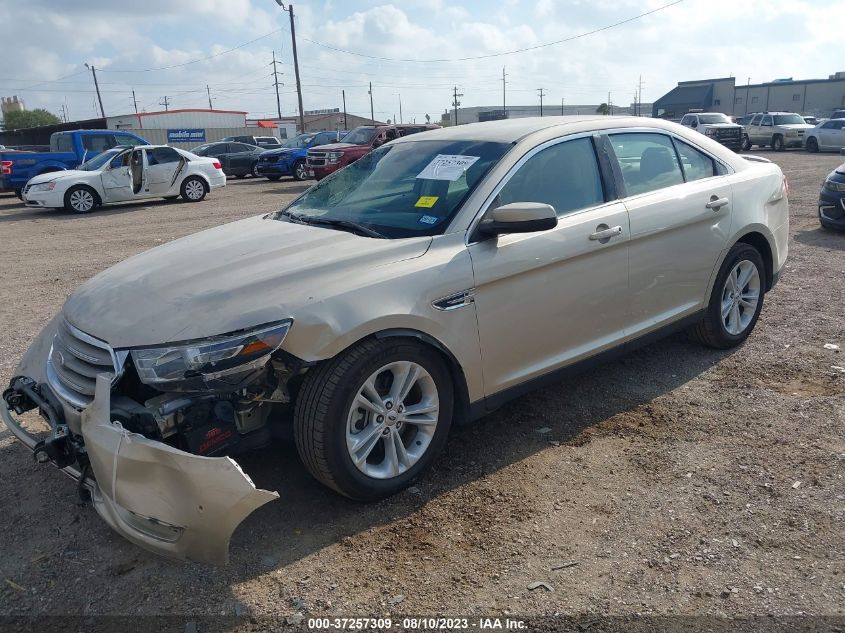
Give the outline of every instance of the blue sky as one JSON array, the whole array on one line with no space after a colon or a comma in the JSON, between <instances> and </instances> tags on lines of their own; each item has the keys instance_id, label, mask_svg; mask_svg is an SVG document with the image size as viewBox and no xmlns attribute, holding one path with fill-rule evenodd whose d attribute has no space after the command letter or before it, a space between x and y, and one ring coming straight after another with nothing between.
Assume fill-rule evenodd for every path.
<instances>
[{"instance_id":1,"label":"blue sky","mask_svg":"<svg viewBox=\"0 0 845 633\"><path fill-rule=\"evenodd\" d=\"M382 1L303 0L295 6L305 110L339 106L345 89L348 112L369 116L368 83L372 80L376 117L384 120L398 115L400 97L405 121L430 115L435 122L450 104L453 84L459 85L464 106L501 104L501 68L506 67L508 104L537 103L537 88L545 88L547 104L585 104L606 101L629 104L642 74L644 102L656 99L681 80L734 75L740 83L765 81L783 77L824 77L845 67L839 34L819 26L837 3L832 1L722 0L685 0L639 20L569 42L525 52L472 60L453 60L501 53L579 35L669 4L673 0L499 0L495 2L430 0ZM272 0L137 0L133 3L102 0L0 0L0 39L3 43L0 96L23 96L29 108L44 107L58 114L64 103L72 120L95 116L93 82L83 63L96 65L107 115L131 113L133 88L141 110L154 111L166 95L174 108L208 107L205 85L209 84L215 108L245 110L257 117L276 114L270 62L273 50L281 61L283 114L293 114L296 106L288 17ZM452 61L394 61L399 59ZM218 54L244 43L235 51Z\"/></svg>"}]
</instances>

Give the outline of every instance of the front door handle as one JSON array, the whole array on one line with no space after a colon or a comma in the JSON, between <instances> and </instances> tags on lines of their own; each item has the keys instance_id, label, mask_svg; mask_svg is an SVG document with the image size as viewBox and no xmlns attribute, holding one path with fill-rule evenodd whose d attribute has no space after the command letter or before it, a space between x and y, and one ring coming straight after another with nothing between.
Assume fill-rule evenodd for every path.
<instances>
[{"instance_id":1,"label":"front door handle","mask_svg":"<svg viewBox=\"0 0 845 633\"><path fill-rule=\"evenodd\" d=\"M589 237L590 240L597 241L605 243L614 237L621 235L623 230L621 226L608 227L606 224L601 224L596 228L596 232L592 233Z\"/></svg>"},{"instance_id":2,"label":"front door handle","mask_svg":"<svg viewBox=\"0 0 845 633\"><path fill-rule=\"evenodd\" d=\"M720 198L714 195L712 195L710 200L705 206L709 209L716 211L718 211L720 208L729 204L729 199L725 197Z\"/></svg>"}]
</instances>

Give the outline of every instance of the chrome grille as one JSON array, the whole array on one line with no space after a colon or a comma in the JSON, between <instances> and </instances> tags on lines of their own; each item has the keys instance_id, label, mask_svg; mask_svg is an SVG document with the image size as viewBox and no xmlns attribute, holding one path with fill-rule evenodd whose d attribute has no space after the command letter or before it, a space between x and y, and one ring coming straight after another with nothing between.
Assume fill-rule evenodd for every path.
<instances>
[{"instance_id":1,"label":"chrome grille","mask_svg":"<svg viewBox=\"0 0 845 633\"><path fill-rule=\"evenodd\" d=\"M113 381L120 375L126 357L126 353L117 354L104 342L82 332L62 319L53 340L47 364L47 381L58 396L76 408L83 409L93 400L97 375L101 373L109 374Z\"/></svg>"},{"instance_id":2,"label":"chrome grille","mask_svg":"<svg viewBox=\"0 0 845 633\"><path fill-rule=\"evenodd\" d=\"M325 165L327 160L328 152L319 151L308 151L307 156L307 164L310 166L321 166Z\"/></svg>"}]
</instances>

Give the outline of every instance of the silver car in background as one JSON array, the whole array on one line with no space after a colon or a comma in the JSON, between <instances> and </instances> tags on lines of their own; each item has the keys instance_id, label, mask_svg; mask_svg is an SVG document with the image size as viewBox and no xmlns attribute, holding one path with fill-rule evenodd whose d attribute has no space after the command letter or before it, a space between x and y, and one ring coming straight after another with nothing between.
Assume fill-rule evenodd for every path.
<instances>
[{"instance_id":1,"label":"silver car in background","mask_svg":"<svg viewBox=\"0 0 845 633\"><path fill-rule=\"evenodd\" d=\"M292 430L303 464L316 479L342 494L358 500L379 499L403 489L426 470L444 446L451 424L480 418L511 399L583 367L683 328L705 345L723 349L740 345L750 334L786 261L788 228L787 183L779 167L762 158L745 159L711 139L678 124L652 119L595 116L527 118L432 130L389 142L311 187L284 210L207 230L139 254L95 276L75 291L22 358L0 407L6 426L43 462L51 462L82 482L103 520L131 541L160 554L222 563L227 560L230 534L251 511L279 495L256 488L231 457ZM17 416L36 408L50 429L39 435Z\"/></svg>"}]
</instances>

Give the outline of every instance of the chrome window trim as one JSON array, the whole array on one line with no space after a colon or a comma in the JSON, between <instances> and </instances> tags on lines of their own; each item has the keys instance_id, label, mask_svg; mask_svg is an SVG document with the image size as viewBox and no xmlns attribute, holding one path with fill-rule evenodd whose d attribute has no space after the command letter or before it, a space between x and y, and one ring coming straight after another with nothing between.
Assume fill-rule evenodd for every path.
<instances>
[{"instance_id":1,"label":"chrome window trim","mask_svg":"<svg viewBox=\"0 0 845 633\"><path fill-rule=\"evenodd\" d=\"M489 206L499 193L521 167L536 154L545 149L564 142L586 138L591 138L602 135L596 131L589 131L571 134L551 139L533 147L515 162L479 207L479 210L471 220L467 229L464 241L466 246L477 243L478 240L469 241L484 215L489 210ZM616 200L604 202L598 205L564 214L567 216L598 208ZM601 179L602 173L598 155L596 155L596 165Z\"/></svg>"}]
</instances>

